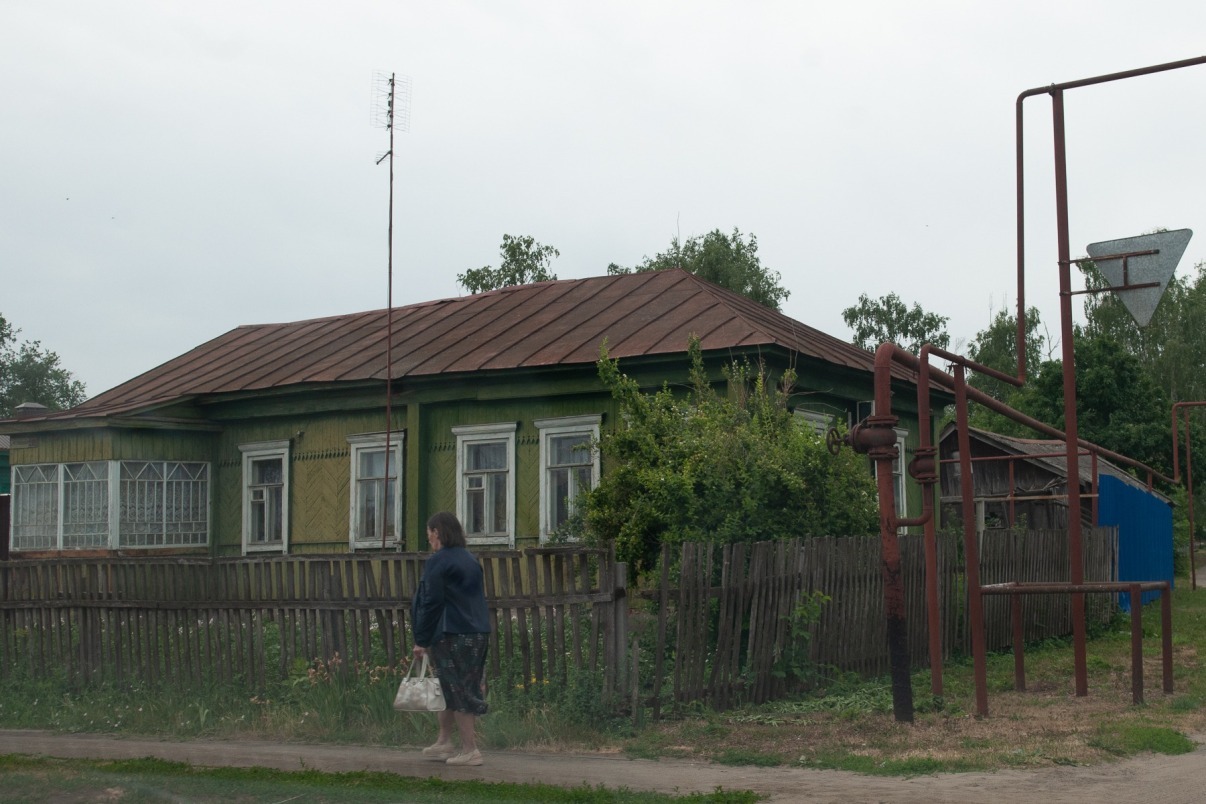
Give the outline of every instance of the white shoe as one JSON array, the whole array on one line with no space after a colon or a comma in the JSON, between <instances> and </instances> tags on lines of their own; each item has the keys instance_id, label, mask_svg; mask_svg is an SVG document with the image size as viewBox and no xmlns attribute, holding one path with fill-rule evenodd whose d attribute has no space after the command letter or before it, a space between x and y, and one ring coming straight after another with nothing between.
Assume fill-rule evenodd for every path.
<instances>
[{"instance_id":1,"label":"white shoe","mask_svg":"<svg viewBox=\"0 0 1206 804\"><path fill-rule=\"evenodd\" d=\"M465 766L479 766L483 764L483 759L479 750L476 749L469 753L462 753L455 756L450 756L446 761L446 765Z\"/></svg>"},{"instance_id":2,"label":"white shoe","mask_svg":"<svg viewBox=\"0 0 1206 804\"><path fill-rule=\"evenodd\" d=\"M422 756L426 759L437 761L445 761L457 755L456 748L450 743L437 743L422 749Z\"/></svg>"}]
</instances>

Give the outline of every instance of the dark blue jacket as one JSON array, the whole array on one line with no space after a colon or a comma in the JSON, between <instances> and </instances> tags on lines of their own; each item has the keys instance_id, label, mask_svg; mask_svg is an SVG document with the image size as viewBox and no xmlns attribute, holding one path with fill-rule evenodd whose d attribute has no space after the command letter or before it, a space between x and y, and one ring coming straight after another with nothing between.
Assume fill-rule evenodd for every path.
<instances>
[{"instance_id":1,"label":"dark blue jacket","mask_svg":"<svg viewBox=\"0 0 1206 804\"><path fill-rule=\"evenodd\" d=\"M427 648L447 634L490 633L491 627L484 591L482 567L477 560L465 547L444 547L426 559L418 591L412 603L412 620L415 644Z\"/></svg>"}]
</instances>

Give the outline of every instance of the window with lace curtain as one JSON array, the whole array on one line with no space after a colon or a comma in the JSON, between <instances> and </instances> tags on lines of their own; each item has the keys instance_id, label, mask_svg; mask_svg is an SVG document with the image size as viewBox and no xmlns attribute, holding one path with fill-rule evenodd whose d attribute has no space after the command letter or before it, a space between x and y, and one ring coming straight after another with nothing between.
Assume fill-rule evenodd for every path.
<instances>
[{"instance_id":1,"label":"window with lace curtain","mask_svg":"<svg viewBox=\"0 0 1206 804\"><path fill-rule=\"evenodd\" d=\"M243 552L273 551L284 552L288 550L289 521L289 440L239 445L243 460Z\"/></svg>"}]
</instances>

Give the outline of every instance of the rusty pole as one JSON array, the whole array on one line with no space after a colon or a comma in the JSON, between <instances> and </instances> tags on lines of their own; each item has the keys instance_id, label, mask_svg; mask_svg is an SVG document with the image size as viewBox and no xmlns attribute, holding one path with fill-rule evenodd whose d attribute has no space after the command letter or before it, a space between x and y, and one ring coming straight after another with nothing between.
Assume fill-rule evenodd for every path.
<instances>
[{"instance_id":1,"label":"rusty pole","mask_svg":"<svg viewBox=\"0 0 1206 804\"><path fill-rule=\"evenodd\" d=\"M938 584L936 520L933 510L934 483L938 480L937 448L932 443L929 388L930 380L929 355L932 347L925 343L919 353L919 372L917 386L918 419L921 438L920 445L915 452L914 465L916 472L910 472L922 487L927 625L929 660L931 675L931 692L935 697L943 695L943 663L940 606Z\"/></svg>"},{"instance_id":2,"label":"rusty pole","mask_svg":"<svg viewBox=\"0 0 1206 804\"><path fill-rule=\"evenodd\" d=\"M968 401L964 366L956 363L955 371L956 410L960 468L962 509L964 529L964 556L968 606L968 616L971 634L977 709L978 714L985 717L988 713L988 705L986 675L986 653L975 515L970 438L968 428Z\"/></svg>"},{"instance_id":3,"label":"rusty pole","mask_svg":"<svg viewBox=\"0 0 1206 804\"><path fill-rule=\"evenodd\" d=\"M1064 403L1064 430L1066 435L1069 557L1071 584L1083 584L1083 569L1076 392L1072 317L1071 268L1068 215L1068 198L1063 95L1062 89L1053 89L1051 93L1053 104L1058 258L1061 314ZM1087 676L1085 606L1084 593L1072 593L1072 614L1076 696L1087 696Z\"/></svg>"},{"instance_id":4,"label":"rusty pole","mask_svg":"<svg viewBox=\"0 0 1206 804\"><path fill-rule=\"evenodd\" d=\"M868 418L868 435L874 438L868 453L875 462L880 505L881 554L887 636L891 669L894 716L897 722L912 722L914 713L905 612L905 600L896 517L892 465L897 453L895 428L898 418L891 414L890 368L893 352L899 347L885 342L876 352L874 365L875 383L875 415Z\"/></svg>"},{"instance_id":5,"label":"rusty pole","mask_svg":"<svg viewBox=\"0 0 1206 804\"><path fill-rule=\"evenodd\" d=\"M1191 450L1190 415L1189 408L1206 406L1206 401L1185 401L1174 403L1172 407L1172 442L1173 464L1173 483L1181 483L1179 456L1180 442L1178 428L1178 416L1184 416L1186 447L1186 479L1189 526L1189 553L1191 590L1196 590L1195 532Z\"/></svg>"},{"instance_id":6,"label":"rusty pole","mask_svg":"<svg viewBox=\"0 0 1206 804\"><path fill-rule=\"evenodd\" d=\"M1196 561L1194 549L1195 533L1192 464L1192 447L1189 412L1185 410L1184 414L1186 442L1186 480L1189 533L1189 551L1190 569L1191 591L1196 590Z\"/></svg>"}]
</instances>

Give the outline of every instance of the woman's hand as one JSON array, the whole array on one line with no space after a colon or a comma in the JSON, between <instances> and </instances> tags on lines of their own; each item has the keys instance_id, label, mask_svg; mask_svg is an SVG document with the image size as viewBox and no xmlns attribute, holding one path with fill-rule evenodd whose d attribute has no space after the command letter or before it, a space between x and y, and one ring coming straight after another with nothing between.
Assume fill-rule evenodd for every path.
<instances>
[{"instance_id":1,"label":"woman's hand","mask_svg":"<svg viewBox=\"0 0 1206 804\"><path fill-rule=\"evenodd\" d=\"M427 648L421 646L415 645L412 652L414 657L420 659L428 653Z\"/></svg>"}]
</instances>

